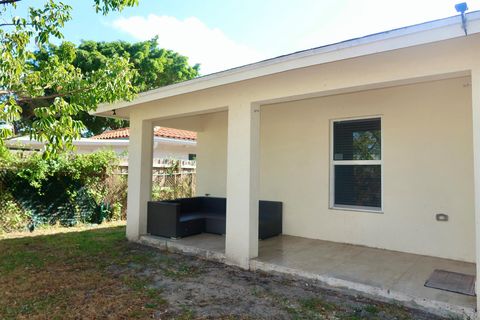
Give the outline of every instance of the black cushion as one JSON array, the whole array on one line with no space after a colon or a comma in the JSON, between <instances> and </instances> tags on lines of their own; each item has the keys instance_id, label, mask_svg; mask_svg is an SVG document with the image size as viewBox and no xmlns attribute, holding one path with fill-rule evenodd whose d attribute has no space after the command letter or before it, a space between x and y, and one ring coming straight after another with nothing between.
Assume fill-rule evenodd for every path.
<instances>
[{"instance_id":1,"label":"black cushion","mask_svg":"<svg viewBox=\"0 0 480 320\"><path fill-rule=\"evenodd\" d=\"M205 214L202 212L188 212L190 213L185 213L180 215L179 217L179 221L182 222L190 221L194 220L203 219L205 218Z\"/></svg>"},{"instance_id":2,"label":"black cushion","mask_svg":"<svg viewBox=\"0 0 480 320\"><path fill-rule=\"evenodd\" d=\"M216 213L211 213L198 211L196 212L190 212L181 214L178 221L183 222L190 221L200 219L207 219L222 220L226 220L226 217L224 213L223 215Z\"/></svg>"},{"instance_id":3,"label":"black cushion","mask_svg":"<svg viewBox=\"0 0 480 320\"><path fill-rule=\"evenodd\" d=\"M195 197L164 201L150 201L148 207L148 214L147 229L149 233L156 235L171 237L183 237L203 232L208 232L220 234L225 234L226 220L226 198L208 197ZM282 233L282 202L266 201L261 200L259 203L259 239L265 239Z\"/></svg>"}]
</instances>

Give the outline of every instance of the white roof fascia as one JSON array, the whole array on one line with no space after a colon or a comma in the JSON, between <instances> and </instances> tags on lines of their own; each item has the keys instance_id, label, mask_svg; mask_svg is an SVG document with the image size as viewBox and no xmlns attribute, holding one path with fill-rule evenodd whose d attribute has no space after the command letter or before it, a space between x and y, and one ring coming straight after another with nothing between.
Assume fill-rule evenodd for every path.
<instances>
[{"instance_id":1,"label":"white roof fascia","mask_svg":"<svg viewBox=\"0 0 480 320\"><path fill-rule=\"evenodd\" d=\"M88 146L105 146L103 145L112 146L128 146L129 139L97 139L83 138L79 140L74 140L73 144L79 146L83 145Z\"/></svg>"},{"instance_id":2,"label":"white roof fascia","mask_svg":"<svg viewBox=\"0 0 480 320\"><path fill-rule=\"evenodd\" d=\"M82 139L73 141L73 145L78 146L128 146L130 140L126 139L101 139L82 138ZM28 136L24 136L16 138L5 140L6 146L25 146L42 147L46 144L44 142L40 142L36 140L30 140ZM155 137L153 141L163 144L173 144L188 145L195 146L197 141L179 139L159 137Z\"/></svg>"},{"instance_id":3,"label":"white roof fascia","mask_svg":"<svg viewBox=\"0 0 480 320\"><path fill-rule=\"evenodd\" d=\"M174 144L187 145L196 146L197 142L194 140L188 140L171 138L159 137L154 137L154 142L156 142L168 144Z\"/></svg>"},{"instance_id":4,"label":"white roof fascia","mask_svg":"<svg viewBox=\"0 0 480 320\"><path fill-rule=\"evenodd\" d=\"M297 52L216 73L141 93L133 101L123 101L112 104L101 104L93 114L109 111L196 91L227 84L305 67L377 53L429 43L456 38L465 36L464 31L461 27L460 15L441 19L358 38L320 47ZM480 10L466 14L468 34L480 33Z\"/></svg>"}]
</instances>

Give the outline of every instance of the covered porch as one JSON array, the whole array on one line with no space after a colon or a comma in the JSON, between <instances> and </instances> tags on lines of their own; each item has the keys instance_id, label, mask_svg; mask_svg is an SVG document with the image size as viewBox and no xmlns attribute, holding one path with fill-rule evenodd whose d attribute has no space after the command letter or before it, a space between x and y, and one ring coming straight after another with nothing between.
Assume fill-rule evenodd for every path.
<instances>
[{"instance_id":1,"label":"covered porch","mask_svg":"<svg viewBox=\"0 0 480 320\"><path fill-rule=\"evenodd\" d=\"M475 274L475 264L452 260L346 244L282 235L259 242L259 256L250 261L250 269L299 276L322 283L323 285L341 290L348 290L391 301L397 301L409 306L423 309L441 315L457 314L462 317L475 317L476 297L425 287L425 283L435 269L440 269L458 273ZM226 262L224 236L209 234L201 234L177 240L146 235L140 238L141 243L168 251L190 254L203 258L220 262Z\"/></svg>"},{"instance_id":2,"label":"covered porch","mask_svg":"<svg viewBox=\"0 0 480 320\"><path fill-rule=\"evenodd\" d=\"M475 32L466 37L453 19L418 26L306 51L143 93L136 100L98 109L98 114L129 119L130 129L127 228L127 239L181 251L201 254L208 258L254 270L271 270L295 274L319 280L330 286L341 287L389 299L414 303L427 308L471 314L480 303L474 298L423 287L424 283L434 269L479 275L480 257L480 63L475 52L480 52L480 15L471 17L470 26ZM197 176L197 195L227 198L225 236L202 234L178 240L157 238L147 235L147 204L151 197L152 150L153 130L155 125L198 131ZM381 148L374 159L346 162L334 152L333 122L347 122L360 119L381 131ZM365 205L335 206L335 166L340 165L367 165L373 167L377 195L373 201L367 191ZM258 240L259 200L281 201L283 205L283 236L263 241Z\"/></svg>"}]
</instances>

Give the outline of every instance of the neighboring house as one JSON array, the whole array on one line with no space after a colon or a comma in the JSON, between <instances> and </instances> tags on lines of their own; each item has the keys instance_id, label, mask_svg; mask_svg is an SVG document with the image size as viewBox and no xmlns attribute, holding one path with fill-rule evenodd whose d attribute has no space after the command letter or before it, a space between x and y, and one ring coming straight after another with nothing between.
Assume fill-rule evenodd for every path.
<instances>
[{"instance_id":1,"label":"neighboring house","mask_svg":"<svg viewBox=\"0 0 480 320\"><path fill-rule=\"evenodd\" d=\"M195 160L196 154L196 132L162 127L155 127L153 141L154 159ZM106 149L115 151L119 156L125 156L128 154L129 136L129 128L123 128L115 130L108 130L99 135L74 141L75 153L89 153ZM35 140L31 140L26 136L6 140L7 146L12 149L19 150L40 150L44 147L44 143Z\"/></svg>"},{"instance_id":2,"label":"neighboring house","mask_svg":"<svg viewBox=\"0 0 480 320\"><path fill-rule=\"evenodd\" d=\"M128 190L127 238L135 242L146 233L147 202L150 196L150 172L147 168L153 156L151 142L153 125L198 131L197 194L227 197L226 230L223 259L246 268L256 268L270 258L270 269L278 270L281 263L289 270L310 264L319 279L328 283L404 301L411 299L420 305L430 301L439 308L462 308L474 312L476 299L423 287L424 276L436 269L473 273L480 267L480 11L466 14L467 36L458 16L399 29L286 55L146 92L132 101L100 106L95 115L130 119L130 139L133 143L129 157L130 170ZM275 251L266 245L259 254L258 227L258 199L281 201L283 205L283 234L297 237L330 241L330 245L313 239L287 256L285 251L296 245L287 236ZM390 250L384 251L361 247L357 251L356 262L347 266L354 246L338 246L341 250L334 252L324 249L343 243ZM388 286L406 275L413 275L392 289ZM416 266L415 261L424 261L428 255L428 264ZM392 276L384 273L405 268ZM308 255L302 254L308 247L313 253ZM363 276L353 281L359 271ZM303 268L298 274L308 274ZM359 280L356 286L349 283Z\"/></svg>"},{"instance_id":3,"label":"neighboring house","mask_svg":"<svg viewBox=\"0 0 480 320\"><path fill-rule=\"evenodd\" d=\"M155 127L153 130L154 139L153 152L153 157L159 159L195 160L196 154L196 145L197 133L192 131L182 130L164 127ZM116 147L115 150L119 153L123 153L127 151L130 128L122 128L115 130L109 130L90 138L92 140L101 141L105 143L115 143L128 142L123 148Z\"/></svg>"}]
</instances>

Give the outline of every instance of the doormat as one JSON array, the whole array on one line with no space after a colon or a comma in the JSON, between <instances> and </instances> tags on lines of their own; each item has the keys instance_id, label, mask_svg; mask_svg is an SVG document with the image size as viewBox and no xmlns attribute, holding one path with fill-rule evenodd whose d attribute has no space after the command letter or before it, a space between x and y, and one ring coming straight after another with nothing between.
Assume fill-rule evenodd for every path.
<instances>
[{"instance_id":1,"label":"doormat","mask_svg":"<svg viewBox=\"0 0 480 320\"><path fill-rule=\"evenodd\" d=\"M442 290L471 296L475 296L475 276L466 274L459 273L436 269L430 276L425 283L425 287L428 287Z\"/></svg>"}]
</instances>

